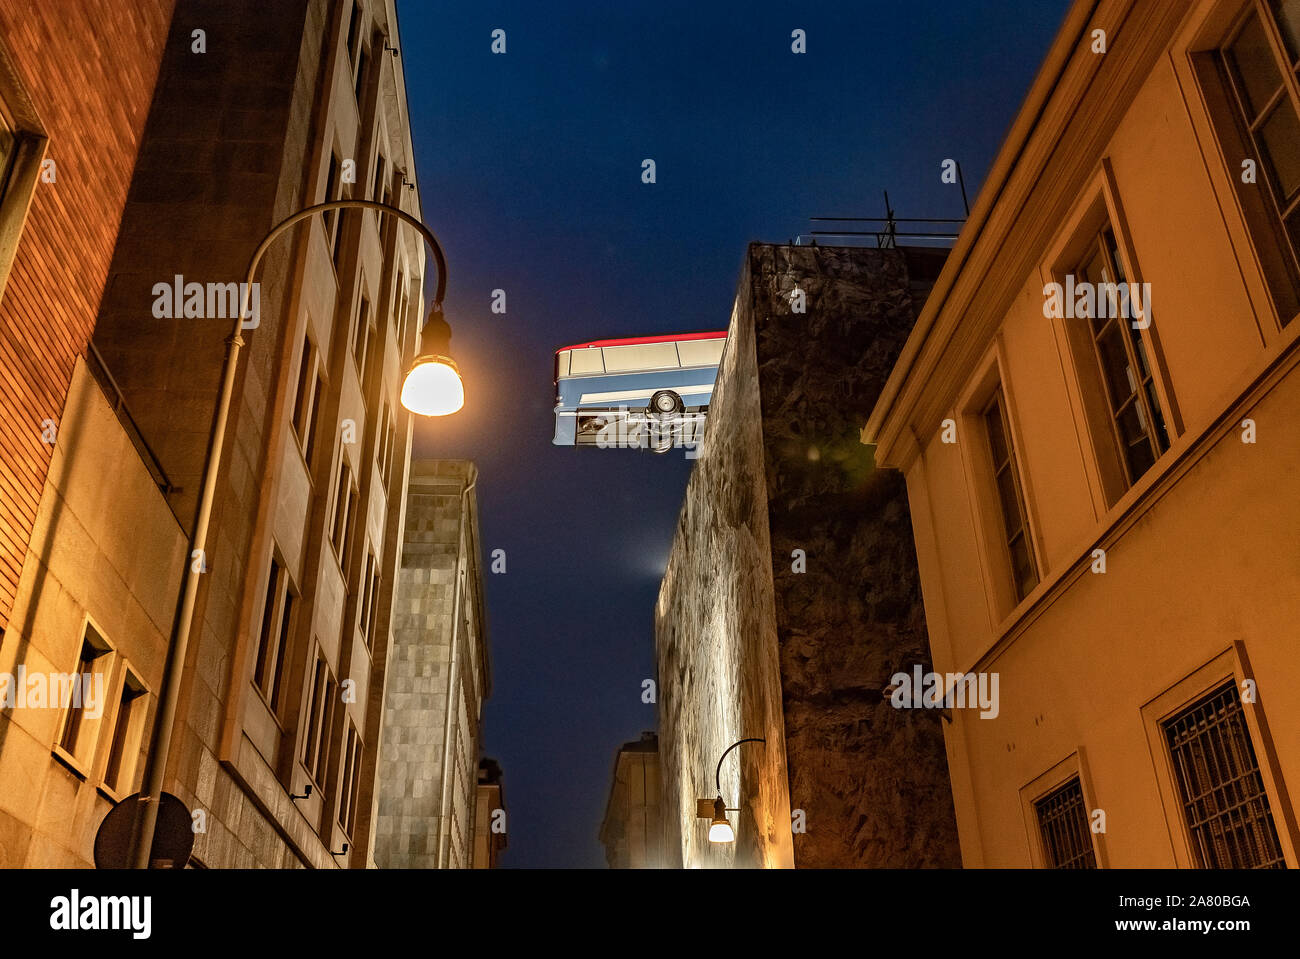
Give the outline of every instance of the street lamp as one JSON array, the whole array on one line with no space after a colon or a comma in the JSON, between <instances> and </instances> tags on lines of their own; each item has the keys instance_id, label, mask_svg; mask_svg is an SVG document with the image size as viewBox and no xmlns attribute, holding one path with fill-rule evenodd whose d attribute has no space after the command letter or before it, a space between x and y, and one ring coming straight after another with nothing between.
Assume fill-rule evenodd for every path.
<instances>
[{"instance_id":1,"label":"street lamp","mask_svg":"<svg viewBox=\"0 0 1300 959\"><path fill-rule=\"evenodd\" d=\"M717 796L716 800L701 799L697 800L697 818L711 818L708 838L711 843L730 843L735 841L735 833L726 815L729 811L741 811L737 808L726 806L721 794L720 777L721 765L727 754L744 743L755 742L766 743L765 738L745 738L734 743L724 751L718 762L715 772L715 785L717 789Z\"/></svg>"},{"instance_id":2,"label":"street lamp","mask_svg":"<svg viewBox=\"0 0 1300 959\"><path fill-rule=\"evenodd\" d=\"M434 304L422 332L420 353L405 376L400 397L402 405L413 413L429 416L444 416L458 411L464 404L464 388L457 364L445 353L449 343L449 328L442 315L440 305Z\"/></svg>"},{"instance_id":3,"label":"street lamp","mask_svg":"<svg viewBox=\"0 0 1300 959\"><path fill-rule=\"evenodd\" d=\"M445 348L450 333L441 311L447 276L444 253L432 231L416 217L391 205L369 200L345 199L328 201L305 208L273 225L251 256L234 330L227 339L221 389L211 428L193 534L187 557L205 557L206 541L225 438L245 320L248 315L253 281L263 256L273 241L296 223L332 210L369 209L396 217L414 227L428 243L436 261L437 283L428 323L422 333L421 355L415 360L403 384L402 403L410 411L424 415L447 415L463 406L463 388L456 365L443 353L429 354L425 345L436 339ZM183 577L164 676L144 774L144 785L134 817L128 863L132 868L148 868L155 831L200 575L206 564L193 561Z\"/></svg>"}]
</instances>

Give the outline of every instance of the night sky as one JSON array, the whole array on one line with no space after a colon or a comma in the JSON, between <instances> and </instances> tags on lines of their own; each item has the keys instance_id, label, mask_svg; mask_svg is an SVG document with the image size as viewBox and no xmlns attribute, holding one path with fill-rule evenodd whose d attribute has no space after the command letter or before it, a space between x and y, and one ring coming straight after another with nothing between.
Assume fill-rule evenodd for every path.
<instances>
[{"instance_id":1,"label":"night sky","mask_svg":"<svg viewBox=\"0 0 1300 959\"><path fill-rule=\"evenodd\" d=\"M690 466L682 454L553 447L553 350L589 339L727 328L744 249L750 241L784 242L813 228L809 216L883 216L883 189L901 216L962 216L959 190L940 182L940 163L949 156L961 162L971 203L1069 5L1067 0L747 3L601 2L438 3L398 0L399 26L424 217L442 241L450 265L446 313L466 387L466 406L456 416L417 423L413 457L472 458L481 472L477 490L483 553L505 549L507 573L485 573L493 689L485 708L485 750L503 764L510 832L503 867L603 867L598 835L617 747L656 727L655 706L641 703L641 681L654 676L653 608ZM806 30L807 54L791 53L793 29ZM491 54L491 32L505 29L507 53ZM491 313L492 290L506 290L507 313ZM641 162L655 159L657 183L641 183Z\"/></svg>"}]
</instances>

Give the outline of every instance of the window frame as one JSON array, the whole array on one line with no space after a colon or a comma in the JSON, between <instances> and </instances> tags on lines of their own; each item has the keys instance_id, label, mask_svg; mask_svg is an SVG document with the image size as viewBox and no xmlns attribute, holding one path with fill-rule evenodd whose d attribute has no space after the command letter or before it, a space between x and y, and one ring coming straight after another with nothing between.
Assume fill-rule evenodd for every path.
<instances>
[{"instance_id":1,"label":"window frame","mask_svg":"<svg viewBox=\"0 0 1300 959\"><path fill-rule=\"evenodd\" d=\"M35 194L50 140L27 91L19 79L22 75L13 63L4 44L0 41L0 116L8 127L13 139L12 152L4 170L0 170L0 300L2 300Z\"/></svg>"},{"instance_id":2,"label":"window frame","mask_svg":"<svg viewBox=\"0 0 1300 959\"><path fill-rule=\"evenodd\" d=\"M1215 5L1199 5L1171 46L1170 59L1183 91L1194 135L1202 149L1214 194L1223 210L1226 233L1242 268L1244 284L1262 346L1280 348L1300 338L1300 294L1300 278L1287 275L1288 265L1279 258L1277 230L1281 225L1270 219L1271 202L1261 200L1258 180L1259 158L1252 156L1254 147L1242 140L1238 107L1224 71L1221 49L1256 8L1256 0L1227 0ZM1256 159L1257 177L1255 185L1241 183L1242 160Z\"/></svg>"},{"instance_id":3,"label":"window frame","mask_svg":"<svg viewBox=\"0 0 1300 959\"><path fill-rule=\"evenodd\" d=\"M1226 682L1232 680L1240 691L1243 678L1256 678L1244 642L1234 641L1228 648L1192 672L1174 680L1140 708L1176 867L1198 868L1172 759L1165 737L1165 724ZM1257 684L1255 701L1240 704L1287 866L1296 869L1300 837L1295 811L1284 799L1288 794Z\"/></svg>"},{"instance_id":4,"label":"window frame","mask_svg":"<svg viewBox=\"0 0 1300 959\"><path fill-rule=\"evenodd\" d=\"M1023 605L1029 602L1052 577L1040 536L1041 529L1031 475L1026 467L1025 448L1019 428L1014 388L1006 364L1000 332L974 373L950 417L956 422L957 439L975 536L991 630L999 636ZM1019 597L1006 540L991 452L983 412L998 389L1005 405L1010 451L1028 525L1026 536L1038 577L1037 583L1025 596Z\"/></svg>"},{"instance_id":5,"label":"window frame","mask_svg":"<svg viewBox=\"0 0 1300 959\"><path fill-rule=\"evenodd\" d=\"M273 716L279 721L285 702L285 669L291 661L293 640L301 613L301 595L293 580L285 560L278 547L273 546L269 562L261 616L258 621L257 642L252 660L251 683Z\"/></svg>"},{"instance_id":6,"label":"window frame","mask_svg":"<svg viewBox=\"0 0 1300 959\"><path fill-rule=\"evenodd\" d=\"M1170 444L1137 480L1130 482L1095 345L1090 320L1058 317L1050 320L1062 366L1071 412L1078 436L1086 441L1080 451L1097 521L1121 511L1161 476L1176 459L1179 446L1187 435L1156 321L1158 311L1153 304L1146 328L1139 330ZM1056 239L1040 262L1041 283L1065 283L1065 277L1084 261L1080 252L1095 242L1107 226L1112 231L1127 283L1144 283L1139 261L1129 239L1130 233L1109 157L1103 157L1090 183L1080 192L1080 199L1057 232ZM1083 350L1081 331L1088 333L1088 349Z\"/></svg>"},{"instance_id":7,"label":"window frame","mask_svg":"<svg viewBox=\"0 0 1300 959\"><path fill-rule=\"evenodd\" d=\"M298 762L318 793L324 795L329 769L331 730L334 720L337 682L324 650L317 644L307 677L308 689L303 699L303 720L299 727L304 731L296 751Z\"/></svg>"},{"instance_id":8,"label":"window frame","mask_svg":"<svg viewBox=\"0 0 1300 959\"><path fill-rule=\"evenodd\" d=\"M340 464L336 479L330 525L330 542L341 570L344 574L346 589L346 572L351 549L352 529L355 523L355 506L358 496L358 482L355 474L347 460L346 445L340 441ZM340 506L344 511L340 517Z\"/></svg>"},{"instance_id":9,"label":"window frame","mask_svg":"<svg viewBox=\"0 0 1300 959\"><path fill-rule=\"evenodd\" d=\"M121 679L115 700L116 704L102 779L102 789L119 800L136 792L136 782L143 772L143 765L140 761L150 702L150 691L137 671L124 658ZM118 765L116 775L110 780L116 755ZM129 691L135 693L128 700L125 694ZM125 726L123 720L123 709L127 712Z\"/></svg>"},{"instance_id":10,"label":"window frame","mask_svg":"<svg viewBox=\"0 0 1300 959\"><path fill-rule=\"evenodd\" d=\"M1094 832L1091 827L1091 811L1101 808L1095 795L1084 745L1078 745L1073 752L1019 789L1020 804L1032 869L1054 869L1045 846L1039 823L1037 805L1073 780L1078 780L1083 797L1085 815L1096 869L1110 868L1104 833Z\"/></svg>"},{"instance_id":11,"label":"window frame","mask_svg":"<svg viewBox=\"0 0 1300 959\"><path fill-rule=\"evenodd\" d=\"M1300 57L1291 63L1274 13L1266 0L1250 0L1239 12L1233 25L1217 45L1213 53L1243 145L1256 165L1257 184L1262 178L1266 186L1268 218L1272 238L1282 251L1294 294L1300 299L1300 226L1293 237L1285 223L1292 217L1300 219L1300 187L1287 204L1268 167L1264 143L1256 133L1275 112L1288 104L1300 123ZM1280 86L1252 119L1246 91L1242 90L1238 73L1227 51L1241 36L1253 16L1258 20L1280 76ZM1289 317L1277 316L1284 328L1300 315L1298 310Z\"/></svg>"}]
</instances>

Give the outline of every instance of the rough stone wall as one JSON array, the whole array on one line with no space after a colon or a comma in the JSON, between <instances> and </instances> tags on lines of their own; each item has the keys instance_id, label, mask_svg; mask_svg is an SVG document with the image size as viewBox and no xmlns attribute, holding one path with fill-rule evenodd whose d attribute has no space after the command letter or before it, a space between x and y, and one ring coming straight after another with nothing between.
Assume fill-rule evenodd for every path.
<instances>
[{"instance_id":1,"label":"rough stone wall","mask_svg":"<svg viewBox=\"0 0 1300 959\"><path fill-rule=\"evenodd\" d=\"M914 322L914 303L943 257L929 252L754 245L747 252L702 451L691 476L656 611L661 741L669 854L681 850L679 865L956 866L959 860L942 735L936 715L895 711L880 692L899 665L930 661L905 492L900 476L874 471L870 449L859 444L859 429ZM695 819L695 799L713 795L714 765L728 744L748 736L766 736L767 744L742 745L723 765L723 796L741 809L734 848L707 843L707 821ZM791 835L791 808L804 810L807 832ZM805 572L794 572L792 550L804 550ZM795 287L806 296L806 313L794 312Z\"/></svg>"},{"instance_id":2,"label":"rough stone wall","mask_svg":"<svg viewBox=\"0 0 1300 959\"><path fill-rule=\"evenodd\" d=\"M860 442L860 425L873 405L914 322L914 295L935 266L933 252L844 248L752 246L750 264L762 411L763 443L791 804L806 811L807 832L794 834L795 864L800 867L958 867L960 862L940 720L936 712L894 709L879 692L899 666L929 665L928 643L905 486L901 473L875 470L871 449ZM806 314L791 311L790 295L796 283L808 299ZM804 550L807 571L794 572L792 552Z\"/></svg>"},{"instance_id":3,"label":"rough stone wall","mask_svg":"<svg viewBox=\"0 0 1300 959\"><path fill-rule=\"evenodd\" d=\"M711 402L709 424L690 478L656 609L659 716L668 867L793 866L793 859L765 481L757 362L746 264ZM722 769L722 793L727 805L743 810L730 815L737 841L727 846L707 842L708 822L695 817L697 799L716 796L715 769L721 755L734 741L765 736L767 744L745 744L729 755Z\"/></svg>"}]
</instances>

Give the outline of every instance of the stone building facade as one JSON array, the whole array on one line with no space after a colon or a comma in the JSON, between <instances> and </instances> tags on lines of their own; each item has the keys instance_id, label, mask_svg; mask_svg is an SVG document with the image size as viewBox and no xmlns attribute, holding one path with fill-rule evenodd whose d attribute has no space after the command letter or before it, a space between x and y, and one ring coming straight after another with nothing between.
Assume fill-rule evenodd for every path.
<instances>
[{"instance_id":1,"label":"stone building facade","mask_svg":"<svg viewBox=\"0 0 1300 959\"><path fill-rule=\"evenodd\" d=\"M476 500L477 469L469 461L413 461L406 507L402 563L395 599L379 758L374 858L380 868L469 868L473 867L482 709L491 689Z\"/></svg>"},{"instance_id":2,"label":"stone building facade","mask_svg":"<svg viewBox=\"0 0 1300 959\"><path fill-rule=\"evenodd\" d=\"M386 50L399 44L392 0L290 0L270 5L243 0L179 0L160 51L162 60L87 358L75 364L73 400L62 421L32 547L27 550L17 604L30 628L19 651L6 635L2 666L103 674L109 693L100 718L56 708L41 715L23 752L0 750L0 797L17 781L36 782L5 845L4 865L86 865L95 829L111 804L139 788L183 568L204 563L164 788L204 815L194 848L195 864L211 867L367 867L391 597L400 555L411 420L398 402L402 370L417 348L425 252L414 231L366 214L313 218L274 242L259 273L258 324L246 330L205 557L186 556L233 308L211 285L241 283L252 252L273 224L307 205L342 196L383 200L420 214L401 62ZM84 35L138 17L113 8ZM189 296L190 282L208 295Z\"/></svg>"},{"instance_id":3,"label":"stone building facade","mask_svg":"<svg viewBox=\"0 0 1300 959\"><path fill-rule=\"evenodd\" d=\"M600 831L600 841L605 848L606 860L610 868L663 868L665 860L665 828L662 799L663 795L657 736L654 732L644 732L639 740L625 743L616 755L610 791Z\"/></svg>"},{"instance_id":4,"label":"stone building facade","mask_svg":"<svg viewBox=\"0 0 1300 959\"><path fill-rule=\"evenodd\" d=\"M948 866L957 864L956 838L939 717L891 708L882 693L896 669L930 661L904 487L894 474L877 470L858 436L862 411L871 409L943 259L943 251L774 246L754 243L747 252L711 407L709 427L691 476L656 608L661 768L663 773L668 866ZM721 770L721 793L732 812L735 844L708 843L708 821L696 818L696 800L715 798L715 766L729 745L749 736L767 739L731 752Z\"/></svg>"},{"instance_id":5,"label":"stone building facade","mask_svg":"<svg viewBox=\"0 0 1300 959\"><path fill-rule=\"evenodd\" d=\"M1294 493L1300 465L1300 208L1300 6L1252 0L1122 0L1073 4L910 339L863 431L880 464L905 476L936 670L999 675L1000 709L994 718L963 708L945 728L963 862L967 867L1295 867L1300 864L1295 790L1300 787L1300 666L1295 639L1300 613L1300 507ZM1098 283L1132 282L1145 304L1120 314ZM1095 30L1105 30L1110 52L1096 57L1088 44Z\"/></svg>"}]
</instances>

